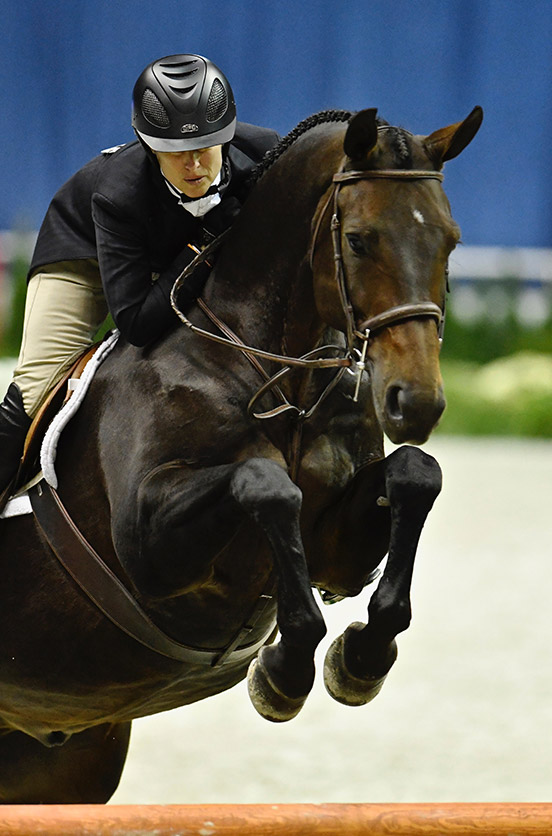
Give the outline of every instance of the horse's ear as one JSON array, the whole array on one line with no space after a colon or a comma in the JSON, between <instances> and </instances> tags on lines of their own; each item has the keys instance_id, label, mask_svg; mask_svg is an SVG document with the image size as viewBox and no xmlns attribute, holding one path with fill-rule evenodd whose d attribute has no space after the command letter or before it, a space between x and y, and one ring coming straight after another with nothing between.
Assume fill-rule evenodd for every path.
<instances>
[{"instance_id":1,"label":"horse's ear","mask_svg":"<svg viewBox=\"0 0 552 836\"><path fill-rule=\"evenodd\" d=\"M424 144L429 156L435 162L440 164L455 157L462 152L475 136L483 120L483 109L477 105L468 116L461 122L456 123L436 131L424 139Z\"/></svg>"},{"instance_id":2,"label":"horse's ear","mask_svg":"<svg viewBox=\"0 0 552 836\"><path fill-rule=\"evenodd\" d=\"M344 150L346 155L353 160L360 160L367 156L373 149L377 143L378 136L377 131L377 122L376 120L377 108L371 108L360 111L353 116L349 123L344 142Z\"/></svg>"}]
</instances>

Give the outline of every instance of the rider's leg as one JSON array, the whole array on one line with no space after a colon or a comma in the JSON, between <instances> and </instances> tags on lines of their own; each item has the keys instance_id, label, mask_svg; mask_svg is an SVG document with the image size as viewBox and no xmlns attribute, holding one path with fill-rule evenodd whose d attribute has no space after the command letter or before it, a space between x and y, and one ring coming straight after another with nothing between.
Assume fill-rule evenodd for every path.
<instances>
[{"instance_id":1,"label":"rider's leg","mask_svg":"<svg viewBox=\"0 0 552 836\"><path fill-rule=\"evenodd\" d=\"M25 412L21 392L16 384L12 382L3 401L0 405L0 498L9 487L18 468L26 435L31 423L31 419Z\"/></svg>"},{"instance_id":2,"label":"rider's leg","mask_svg":"<svg viewBox=\"0 0 552 836\"><path fill-rule=\"evenodd\" d=\"M69 262L62 262L41 267L30 279L27 295L21 350L11 385L4 401L0 406L0 496L8 490L19 465L27 429L47 394L63 376L77 358L92 342L95 334L107 315L107 306L104 298L97 261L88 259Z\"/></svg>"}]
</instances>

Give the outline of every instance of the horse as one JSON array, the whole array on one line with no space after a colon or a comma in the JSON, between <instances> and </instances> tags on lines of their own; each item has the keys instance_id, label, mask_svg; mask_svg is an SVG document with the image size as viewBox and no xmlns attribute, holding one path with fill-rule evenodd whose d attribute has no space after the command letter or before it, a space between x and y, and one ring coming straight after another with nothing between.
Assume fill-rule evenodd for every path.
<instances>
[{"instance_id":1,"label":"horse","mask_svg":"<svg viewBox=\"0 0 552 836\"><path fill-rule=\"evenodd\" d=\"M359 594L381 566L381 577L369 601L367 622L354 622L327 652L324 677L330 696L348 705L364 705L377 694L397 655L396 636L410 625L410 583L419 536L442 482L437 461L420 449L438 422L445 405L439 359L449 256L460 237L441 183L443 163L461 153L479 129L483 112L477 107L464 120L422 137L388 124L374 110L323 112L303 120L260 165L242 211L222 241L195 259L211 258L212 268L200 298L183 312L178 303L179 279L172 293L176 324L162 339L141 349L119 340L98 368L85 398L60 438L56 462L59 492L33 487L35 514L1 520L0 550L0 798L3 803L106 803L116 788L125 762L132 719L185 705L228 689L248 676L250 697L260 714L274 723L289 720L299 712L315 682L314 652L327 630L313 591L333 600ZM109 593L85 594L79 574L67 570L48 533L52 496L73 525L68 558L83 548L96 555L138 626L114 616L103 600ZM384 434L396 448L385 455Z\"/></svg>"}]
</instances>

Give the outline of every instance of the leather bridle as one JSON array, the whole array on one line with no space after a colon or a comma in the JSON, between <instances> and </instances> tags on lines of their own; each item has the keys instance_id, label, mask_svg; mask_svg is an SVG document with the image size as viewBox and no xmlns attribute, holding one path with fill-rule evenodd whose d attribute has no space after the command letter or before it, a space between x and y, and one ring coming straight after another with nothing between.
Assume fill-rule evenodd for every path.
<instances>
[{"instance_id":1,"label":"leather bridle","mask_svg":"<svg viewBox=\"0 0 552 836\"><path fill-rule=\"evenodd\" d=\"M357 375L357 382L353 400L357 401L362 375L366 366L366 357L369 341L373 333L384 328L412 318L431 317L437 321L439 340L442 341L445 311L440 306L430 301L423 301L394 306L365 320L357 327L350 293L347 284L343 258L341 228L338 197L343 185L361 180L384 179L414 180L431 179L443 182L444 176L441 172L421 170L384 169L380 170L341 170L332 177L333 188L324 204L316 222L309 254L309 260L312 271L314 264L314 254L322 221L328 208L333 200L333 209L331 221L331 230L335 271L335 279L346 324L346 335L349 358L356 352L358 357L353 373ZM357 351L354 346L355 340L360 340L362 345L361 352Z\"/></svg>"},{"instance_id":2,"label":"leather bridle","mask_svg":"<svg viewBox=\"0 0 552 836\"><path fill-rule=\"evenodd\" d=\"M440 336L442 332L443 311L438 305L430 301L423 301L395 306L367 319L357 327L345 274L341 238L341 225L338 198L343 185L361 180L382 179L416 180L433 179L442 182L444 178L442 172L419 170L342 170L333 176L332 181L334 185L320 213L316 223L310 250L310 264L312 270L316 245L322 221L330 204L333 199L333 211L331 221L332 242L335 265L335 279L346 321L346 331L348 350L352 352L355 338L366 342L373 332L397 323L406 319L431 316L437 320Z\"/></svg>"}]
</instances>

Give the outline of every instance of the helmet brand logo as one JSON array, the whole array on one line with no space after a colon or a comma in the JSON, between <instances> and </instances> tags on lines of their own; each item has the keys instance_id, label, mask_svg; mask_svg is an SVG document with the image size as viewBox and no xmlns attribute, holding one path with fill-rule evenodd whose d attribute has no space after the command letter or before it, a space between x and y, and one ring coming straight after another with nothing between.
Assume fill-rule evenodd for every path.
<instances>
[{"instance_id":1,"label":"helmet brand logo","mask_svg":"<svg viewBox=\"0 0 552 836\"><path fill-rule=\"evenodd\" d=\"M181 129L180 129L182 133L189 133L196 132L199 130L199 126L196 124L191 123L187 123L187 124L182 125Z\"/></svg>"}]
</instances>

